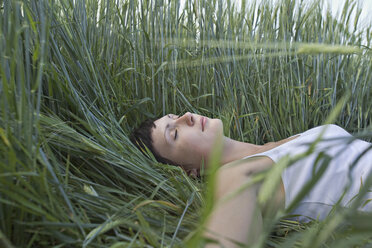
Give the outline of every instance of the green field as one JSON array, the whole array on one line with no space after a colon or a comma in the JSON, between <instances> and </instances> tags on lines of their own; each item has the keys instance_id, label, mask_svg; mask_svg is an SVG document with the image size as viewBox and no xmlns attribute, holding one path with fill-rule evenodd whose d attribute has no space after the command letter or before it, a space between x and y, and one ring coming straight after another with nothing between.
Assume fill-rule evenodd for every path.
<instances>
[{"instance_id":1,"label":"green field","mask_svg":"<svg viewBox=\"0 0 372 248\"><path fill-rule=\"evenodd\" d=\"M257 6L243 2L238 10L229 1L215 0L187 0L181 10L179 1L149 0L38 0L1 0L0 5L0 247L203 247L199 228L210 208L213 180L213 175L199 179L189 178L180 168L158 163L142 154L128 139L130 131L146 118L188 111L223 120L225 135L238 140L258 144L276 141L325 123L334 123L368 141L372 141L372 24L363 29L359 28L360 9L356 8L356 1L347 1L339 18L335 19L329 11L324 15L321 1L282 0L275 4L265 0ZM256 247L351 247L372 246L372 216L361 216L353 209L339 213L323 221L304 224L281 219L282 213L267 224Z\"/></svg>"}]
</instances>

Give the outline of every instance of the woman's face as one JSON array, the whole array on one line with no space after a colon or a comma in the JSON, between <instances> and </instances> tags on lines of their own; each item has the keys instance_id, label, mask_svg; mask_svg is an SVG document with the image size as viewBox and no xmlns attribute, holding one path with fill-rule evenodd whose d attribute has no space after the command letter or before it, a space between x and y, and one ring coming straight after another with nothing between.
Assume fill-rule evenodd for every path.
<instances>
[{"instance_id":1,"label":"woman's face","mask_svg":"<svg viewBox=\"0 0 372 248\"><path fill-rule=\"evenodd\" d=\"M161 156L170 160L184 167L185 170L194 169L199 169L203 158L206 162L207 160L215 140L218 135L222 135L223 131L223 125L221 120L217 119L209 119L209 118L187 112L181 116L170 114L166 115L154 122L156 126L152 131L153 144L156 150Z\"/></svg>"}]
</instances>

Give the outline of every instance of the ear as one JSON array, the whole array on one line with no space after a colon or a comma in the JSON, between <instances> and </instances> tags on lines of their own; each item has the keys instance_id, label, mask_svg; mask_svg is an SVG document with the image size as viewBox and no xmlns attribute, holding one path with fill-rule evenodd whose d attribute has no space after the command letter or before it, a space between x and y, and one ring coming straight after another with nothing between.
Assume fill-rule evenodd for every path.
<instances>
[{"instance_id":1,"label":"ear","mask_svg":"<svg viewBox=\"0 0 372 248\"><path fill-rule=\"evenodd\" d=\"M198 173L197 169L194 168L188 171L188 175L190 175L192 177L197 178L198 177Z\"/></svg>"}]
</instances>

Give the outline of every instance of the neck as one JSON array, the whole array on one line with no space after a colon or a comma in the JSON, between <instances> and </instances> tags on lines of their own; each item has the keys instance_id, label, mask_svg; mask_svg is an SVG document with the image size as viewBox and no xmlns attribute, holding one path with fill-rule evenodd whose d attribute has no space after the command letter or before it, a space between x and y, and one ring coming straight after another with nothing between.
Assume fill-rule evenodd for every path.
<instances>
[{"instance_id":1,"label":"neck","mask_svg":"<svg viewBox=\"0 0 372 248\"><path fill-rule=\"evenodd\" d=\"M258 153L263 146L237 141L224 136L223 139L223 149L221 161L221 165L223 165L231 162L237 160L244 158L244 157L252 155Z\"/></svg>"}]
</instances>

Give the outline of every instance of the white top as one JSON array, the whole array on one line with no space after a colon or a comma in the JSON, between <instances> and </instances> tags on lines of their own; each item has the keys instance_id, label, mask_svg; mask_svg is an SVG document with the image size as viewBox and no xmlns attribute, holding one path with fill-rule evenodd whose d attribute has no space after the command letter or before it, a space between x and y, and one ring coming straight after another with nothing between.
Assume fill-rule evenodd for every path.
<instances>
[{"instance_id":1,"label":"white top","mask_svg":"<svg viewBox=\"0 0 372 248\"><path fill-rule=\"evenodd\" d=\"M308 155L285 169L282 173L282 179L285 191L285 207L287 208L303 188L306 183L311 179L316 171L321 167L322 161L316 163L317 156L323 152L332 158L324 173L309 193L305 196L291 213L295 215L302 215L295 219L303 222L307 222L311 219L324 219L328 214L332 208L340 199L345 191L347 192L340 202L340 205L346 207L352 204L354 197L358 194L361 184L366 181L367 177L372 174L372 144L355 138L341 127L332 124L313 128L300 134L300 136L283 144L265 152L245 157L267 156L277 163L283 156L288 155L292 157L306 152L311 144L321 135L324 129L321 141L316 143L315 150L311 155ZM363 206L359 207L359 211L372 211L372 201ZM372 191L366 194L364 200L372 199ZM353 162L364 151L368 151L354 164Z\"/></svg>"}]
</instances>

